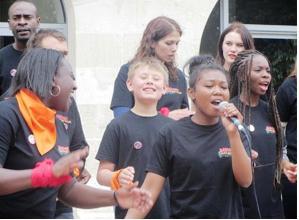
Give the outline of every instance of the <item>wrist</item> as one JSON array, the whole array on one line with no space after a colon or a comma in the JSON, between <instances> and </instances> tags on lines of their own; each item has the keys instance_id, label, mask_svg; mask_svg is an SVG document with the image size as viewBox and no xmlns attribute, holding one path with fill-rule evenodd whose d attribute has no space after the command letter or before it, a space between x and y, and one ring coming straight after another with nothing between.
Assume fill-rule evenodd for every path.
<instances>
[{"instance_id":1,"label":"wrist","mask_svg":"<svg viewBox=\"0 0 299 220\"><path fill-rule=\"evenodd\" d=\"M56 177L53 173L53 169L54 163L52 159L46 159L42 161L37 163L34 169L32 169L31 178L31 185L33 188L40 187L56 187L68 182L73 178L69 175L65 175L60 177Z\"/></svg>"},{"instance_id":2,"label":"wrist","mask_svg":"<svg viewBox=\"0 0 299 220\"><path fill-rule=\"evenodd\" d=\"M119 203L117 198L116 191L113 191L113 197L115 204L115 206L119 206Z\"/></svg>"}]
</instances>

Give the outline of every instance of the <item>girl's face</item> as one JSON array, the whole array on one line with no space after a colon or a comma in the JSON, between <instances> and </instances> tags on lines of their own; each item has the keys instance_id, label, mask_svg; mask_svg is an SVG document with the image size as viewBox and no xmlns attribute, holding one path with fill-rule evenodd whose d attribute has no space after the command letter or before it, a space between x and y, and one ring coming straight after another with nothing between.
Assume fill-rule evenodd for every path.
<instances>
[{"instance_id":1,"label":"girl's face","mask_svg":"<svg viewBox=\"0 0 299 220\"><path fill-rule=\"evenodd\" d=\"M255 55L253 58L252 63L252 67L250 79L251 81L251 92L252 94L260 96L265 94L268 89L269 86L271 81L271 75L269 63L265 57L261 55Z\"/></svg>"},{"instance_id":2,"label":"girl's face","mask_svg":"<svg viewBox=\"0 0 299 220\"><path fill-rule=\"evenodd\" d=\"M205 70L201 72L199 78L195 84L195 88L191 88L188 90L190 98L193 100L196 107L196 113L207 118L211 118L218 117L220 112L219 111L219 103L223 101L227 101L229 99L229 95L228 84L227 79L224 73L218 70Z\"/></svg>"},{"instance_id":3,"label":"girl's face","mask_svg":"<svg viewBox=\"0 0 299 220\"><path fill-rule=\"evenodd\" d=\"M180 40L180 36L179 32L175 31L172 32L161 39L157 42L153 43L152 48L154 49L156 57L160 59L163 62L173 62L175 59L176 52L178 47L178 44Z\"/></svg>"},{"instance_id":4,"label":"girl's face","mask_svg":"<svg viewBox=\"0 0 299 220\"><path fill-rule=\"evenodd\" d=\"M240 34L234 31L233 32L229 32L224 38L224 40L222 46L224 61L225 59L224 65L226 68L227 70L227 66L229 68L232 63L233 63L239 52L240 52L246 49L245 48Z\"/></svg>"},{"instance_id":5,"label":"girl's face","mask_svg":"<svg viewBox=\"0 0 299 220\"><path fill-rule=\"evenodd\" d=\"M57 73L54 78L54 85L59 87L60 91L58 95L50 98L50 103L51 107L58 111L68 112L66 111L68 111L72 101L71 98L72 95L77 88L76 86L75 79L70 63L65 59L64 58L57 72Z\"/></svg>"},{"instance_id":6,"label":"girl's face","mask_svg":"<svg viewBox=\"0 0 299 220\"><path fill-rule=\"evenodd\" d=\"M127 86L130 92L133 92L135 100L135 101L144 102L156 102L161 98L164 93L165 95L165 82L164 75L161 73L147 66L141 66L135 70L134 74L131 79L128 79L127 84Z\"/></svg>"}]
</instances>

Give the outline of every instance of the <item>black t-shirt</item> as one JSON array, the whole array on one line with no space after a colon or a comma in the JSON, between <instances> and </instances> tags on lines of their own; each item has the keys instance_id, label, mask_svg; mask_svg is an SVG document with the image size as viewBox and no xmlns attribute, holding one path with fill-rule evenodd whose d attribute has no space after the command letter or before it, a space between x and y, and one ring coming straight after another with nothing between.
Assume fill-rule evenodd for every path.
<instances>
[{"instance_id":1,"label":"black t-shirt","mask_svg":"<svg viewBox=\"0 0 299 220\"><path fill-rule=\"evenodd\" d=\"M277 104L278 109L281 121L283 122L287 122L286 132L287 148L287 153L289 158L291 162L296 163L297 163L297 85L296 78L295 76L291 76L286 79L279 88L276 96Z\"/></svg>"},{"instance_id":2,"label":"black t-shirt","mask_svg":"<svg viewBox=\"0 0 299 220\"><path fill-rule=\"evenodd\" d=\"M10 98L10 99L0 102L0 164L5 168L15 170L33 169L36 163L45 159L46 158L50 158L56 161L61 157L69 152L69 138L63 122L60 119L56 118L57 139L55 147L43 156L40 155L34 142L34 137L25 122L19 110L17 102L15 98ZM55 187L51 188L33 188L14 193L8 195L0 196L0 218L53 218L55 213L55 203L59 187Z\"/></svg>"},{"instance_id":3,"label":"black t-shirt","mask_svg":"<svg viewBox=\"0 0 299 220\"><path fill-rule=\"evenodd\" d=\"M191 120L191 117L187 117L165 126L160 132L156 143L154 146L152 156L147 167L147 172L152 172L164 177L169 177L170 188L171 192L171 213L170 218L242 218L243 216L241 201L240 188L235 179L233 174L231 156L231 150L226 132L220 120L216 125L204 126L196 124Z\"/></svg>"},{"instance_id":4,"label":"black t-shirt","mask_svg":"<svg viewBox=\"0 0 299 220\"><path fill-rule=\"evenodd\" d=\"M178 81L173 81L169 79L169 83L165 96L164 94L158 103L157 108L159 111L163 107L167 107L171 110L179 109L188 108L188 101L187 94L186 90L187 90L186 80L183 73L177 68L178 74ZM112 109L116 107L127 107L132 108L134 105L134 99L132 93L127 89L126 83L128 76L129 64L125 64L121 67L116 79L114 83L114 89L111 103L110 108Z\"/></svg>"},{"instance_id":5,"label":"black t-shirt","mask_svg":"<svg viewBox=\"0 0 299 220\"><path fill-rule=\"evenodd\" d=\"M14 49L12 44L0 49L0 96L8 89L11 83L12 78L16 72L17 66L22 56L23 51L19 51Z\"/></svg>"},{"instance_id":6,"label":"black t-shirt","mask_svg":"<svg viewBox=\"0 0 299 220\"><path fill-rule=\"evenodd\" d=\"M260 210L262 218L283 218L283 211L281 197L281 191L273 186L274 181L276 146L276 132L271 121L269 116L267 103L262 100L261 99L256 107L251 107L251 120L250 125L254 127L254 131L250 132L252 139L252 149L258 152L258 159L255 161L256 165L254 171L254 178L257 196ZM242 189L242 197L244 209L245 218L259 218L257 210L257 206L254 197L253 184L248 189ZM240 98L236 97L231 100L238 108L240 102ZM249 118L249 109L247 105L245 108L245 119ZM245 120L245 124L249 126L248 120ZM241 111L244 109L238 109Z\"/></svg>"},{"instance_id":7,"label":"black t-shirt","mask_svg":"<svg viewBox=\"0 0 299 220\"><path fill-rule=\"evenodd\" d=\"M120 117L112 120L107 127L103 136L96 158L101 161L110 161L116 165L115 170L131 166L135 167L135 172L134 181L139 181L139 185L141 186L144 180L146 174L145 171L145 167L149 159L152 148L158 134L158 130L167 123L171 123L173 121L166 117L159 115L151 117L145 117L139 116L130 111ZM166 184L157 202L151 211L147 216L147 218L169 218L169 186ZM120 207L116 207L115 212L115 218L124 218L126 214L127 210L121 209Z\"/></svg>"}]
</instances>

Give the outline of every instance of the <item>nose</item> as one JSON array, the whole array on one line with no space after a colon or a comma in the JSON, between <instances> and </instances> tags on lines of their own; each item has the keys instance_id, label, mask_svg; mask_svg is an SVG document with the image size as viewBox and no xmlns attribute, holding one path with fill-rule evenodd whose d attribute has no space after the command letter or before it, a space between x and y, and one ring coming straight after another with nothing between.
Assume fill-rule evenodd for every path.
<instances>
[{"instance_id":1,"label":"nose","mask_svg":"<svg viewBox=\"0 0 299 220\"><path fill-rule=\"evenodd\" d=\"M27 24L27 20L23 17L25 16L21 16L18 21L18 22L19 25L23 25Z\"/></svg>"},{"instance_id":2,"label":"nose","mask_svg":"<svg viewBox=\"0 0 299 220\"><path fill-rule=\"evenodd\" d=\"M219 86L215 86L212 91L212 94L215 95L222 95L222 90Z\"/></svg>"},{"instance_id":3,"label":"nose","mask_svg":"<svg viewBox=\"0 0 299 220\"><path fill-rule=\"evenodd\" d=\"M178 47L177 43L176 45L175 43L172 47L172 52L176 52Z\"/></svg>"}]
</instances>

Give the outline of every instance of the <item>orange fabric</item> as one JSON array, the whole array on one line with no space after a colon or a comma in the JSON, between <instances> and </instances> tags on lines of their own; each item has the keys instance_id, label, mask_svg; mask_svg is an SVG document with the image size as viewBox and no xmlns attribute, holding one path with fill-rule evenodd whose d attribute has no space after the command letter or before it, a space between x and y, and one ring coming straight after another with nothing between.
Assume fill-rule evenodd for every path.
<instances>
[{"instance_id":1,"label":"orange fabric","mask_svg":"<svg viewBox=\"0 0 299 220\"><path fill-rule=\"evenodd\" d=\"M120 170L114 171L112 175L111 184L111 189L115 191L119 189L121 187L118 179L119 176L121 171L123 170L121 168Z\"/></svg>"},{"instance_id":2,"label":"orange fabric","mask_svg":"<svg viewBox=\"0 0 299 220\"><path fill-rule=\"evenodd\" d=\"M34 136L37 148L40 154L43 155L49 151L55 146L57 134L56 135L55 117L56 111L53 110L47 107L34 93L27 89L21 89L16 95L16 97L19 107L21 113L26 123L30 129Z\"/></svg>"}]
</instances>

